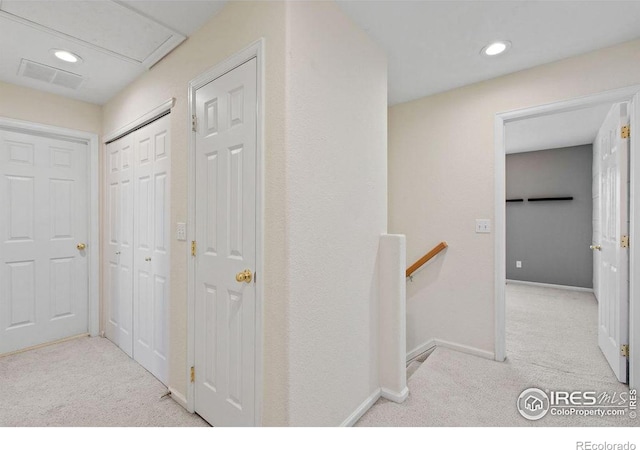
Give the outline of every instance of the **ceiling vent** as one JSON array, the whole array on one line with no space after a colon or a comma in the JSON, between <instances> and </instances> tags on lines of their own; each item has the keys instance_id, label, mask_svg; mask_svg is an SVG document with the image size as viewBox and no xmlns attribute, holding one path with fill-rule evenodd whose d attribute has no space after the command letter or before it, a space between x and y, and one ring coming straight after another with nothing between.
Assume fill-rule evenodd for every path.
<instances>
[{"instance_id":1,"label":"ceiling vent","mask_svg":"<svg viewBox=\"0 0 640 450\"><path fill-rule=\"evenodd\" d=\"M25 59L22 59L19 69L18 74L25 77L41 81L71 89L76 89L83 83L83 77L80 75L58 69L50 66Z\"/></svg>"}]
</instances>

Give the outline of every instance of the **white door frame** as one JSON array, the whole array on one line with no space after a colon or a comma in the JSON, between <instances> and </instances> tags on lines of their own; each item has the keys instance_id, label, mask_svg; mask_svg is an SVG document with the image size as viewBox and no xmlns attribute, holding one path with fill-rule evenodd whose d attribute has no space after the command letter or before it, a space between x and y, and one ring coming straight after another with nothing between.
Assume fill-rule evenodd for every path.
<instances>
[{"instance_id":1,"label":"white door frame","mask_svg":"<svg viewBox=\"0 0 640 450\"><path fill-rule=\"evenodd\" d=\"M99 332L99 319L100 315L99 306L99 256L100 252L99 241L99 171L98 167L99 155L98 135L97 134L32 122L0 117L0 128L10 131L53 138L59 138L82 142L87 144L88 151L87 164L88 184L87 188L88 198L88 241L87 252L88 274L88 333L92 336L97 336Z\"/></svg>"},{"instance_id":2,"label":"white door frame","mask_svg":"<svg viewBox=\"0 0 640 450\"><path fill-rule=\"evenodd\" d=\"M494 313L495 335L495 360L504 361L506 357L505 314L506 254L506 195L505 126L508 122L577 110L602 104L630 101L636 93L640 92L640 84L558 102L504 112L497 113L494 122L495 175L495 242L495 265L494 269L495 309ZM635 139L632 134L630 145L630 159L629 163L631 184L630 191L630 288L629 292L630 304L630 321L629 332L630 354L629 360L630 364L629 384L631 388L637 388L640 384L640 370L635 370L635 365L640 363L640 270L634 270L637 261L640 265L640 245L635 245L634 238L640 239L640 220L635 220L640 213L640 139ZM635 121L638 122L639 106L635 104ZM634 123L634 114L632 110L631 123ZM640 133L639 129L634 133Z\"/></svg>"},{"instance_id":3,"label":"white door frame","mask_svg":"<svg viewBox=\"0 0 640 450\"><path fill-rule=\"evenodd\" d=\"M195 96L198 89L248 61L257 57L257 100L256 191L256 316L255 353L255 426L260 426L262 422L263 378L263 313L264 291L264 254L263 250L264 226L264 39L261 38L245 48L189 82L188 91L188 132L190 136L188 154L188 214L187 237L189 242L195 239L195 194L196 190L195 179L195 135L192 131L192 118L195 114ZM195 266L189 245L187 250L188 274L187 301L188 305L187 328L187 365L185 369L188 384L186 396L186 405L189 412L195 412L195 386L190 380L190 369L195 363Z\"/></svg>"}]
</instances>

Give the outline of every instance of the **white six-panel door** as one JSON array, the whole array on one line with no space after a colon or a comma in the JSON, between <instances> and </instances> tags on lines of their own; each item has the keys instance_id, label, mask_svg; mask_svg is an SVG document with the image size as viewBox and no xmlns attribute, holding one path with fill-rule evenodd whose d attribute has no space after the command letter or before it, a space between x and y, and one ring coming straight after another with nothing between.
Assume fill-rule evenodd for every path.
<instances>
[{"instance_id":1,"label":"white six-panel door","mask_svg":"<svg viewBox=\"0 0 640 450\"><path fill-rule=\"evenodd\" d=\"M166 385L168 384L169 278L170 220L169 198L170 166L170 115L165 116L107 145L106 243L105 256L105 291L107 320L106 335L124 351L138 362Z\"/></svg>"},{"instance_id":2,"label":"white six-panel door","mask_svg":"<svg viewBox=\"0 0 640 450\"><path fill-rule=\"evenodd\" d=\"M103 278L104 282L106 325L105 332L107 337L129 355L133 357L133 194L133 178L134 152L132 135L128 135L106 146L106 193L104 250L105 260Z\"/></svg>"},{"instance_id":3,"label":"white six-panel door","mask_svg":"<svg viewBox=\"0 0 640 450\"><path fill-rule=\"evenodd\" d=\"M622 246L622 237L629 234L629 199L628 170L629 146L628 139L621 136L621 127L629 123L628 103L621 103L613 106L598 133L596 138L598 147L600 179L600 205L599 242L595 242L596 251L600 253L596 259L599 263L597 279L599 302L598 333L599 345L619 381L627 382L627 358L621 354L621 346L628 344L629 308L628 288L629 272L629 260L628 249Z\"/></svg>"},{"instance_id":4,"label":"white six-panel door","mask_svg":"<svg viewBox=\"0 0 640 450\"><path fill-rule=\"evenodd\" d=\"M253 277L250 282L236 280L236 276L245 271L255 272L256 262L256 205L257 83L256 62L255 58L197 90L195 99L197 120L196 143L195 235L197 243L197 254L195 264L195 410L213 426L254 426L255 378L256 289Z\"/></svg>"},{"instance_id":5,"label":"white six-panel door","mask_svg":"<svg viewBox=\"0 0 640 450\"><path fill-rule=\"evenodd\" d=\"M134 205L134 273L133 284L134 288L133 331L134 359L153 374L166 385L168 384L168 370L169 264L169 171L170 167L169 140L170 117L167 115L138 130L133 134L136 162L135 168Z\"/></svg>"},{"instance_id":6,"label":"white six-panel door","mask_svg":"<svg viewBox=\"0 0 640 450\"><path fill-rule=\"evenodd\" d=\"M88 293L87 250L78 249L78 244L87 244L88 197L87 192L87 144L9 131L0 130L0 258L0 354L88 332Z\"/></svg>"}]
</instances>

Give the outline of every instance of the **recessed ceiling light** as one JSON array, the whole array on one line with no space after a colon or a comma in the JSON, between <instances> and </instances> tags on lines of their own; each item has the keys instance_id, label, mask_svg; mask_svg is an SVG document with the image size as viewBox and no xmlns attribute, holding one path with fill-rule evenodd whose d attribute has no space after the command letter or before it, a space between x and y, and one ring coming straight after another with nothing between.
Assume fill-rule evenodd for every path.
<instances>
[{"instance_id":1,"label":"recessed ceiling light","mask_svg":"<svg viewBox=\"0 0 640 450\"><path fill-rule=\"evenodd\" d=\"M509 41L496 41L486 46L482 49L481 54L488 56L496 56L503 53L510 48L511 44Z\"/></svg>"},{"instance_id":2,"label":"recessed ceiling light","mask_svg":"<svg viewBox=\"0 0 640 450\"><path fill-rule=\"evenodd\" d=\"M82 58L79 56L73 53L66 50L56 49L51 49L52 53L59 59L63 61L73 63L82 62Z\"/></svg>"}]
</instances>

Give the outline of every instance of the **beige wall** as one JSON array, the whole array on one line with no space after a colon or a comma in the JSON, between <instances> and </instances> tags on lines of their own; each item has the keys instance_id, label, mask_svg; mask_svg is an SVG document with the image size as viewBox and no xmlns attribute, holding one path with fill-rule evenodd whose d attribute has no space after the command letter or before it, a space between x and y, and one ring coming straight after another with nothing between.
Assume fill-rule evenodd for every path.
<instances>
[{"instance_id":1,"label":"beige wall","mask_svg":"<svg viewBox=\"0 0 640 450\"><path fill-rule=\"evenodd\" d=\"M287 306L284 285L285 276L284 205L285 194L284 165L284 107L285 5L280 2L229 2L212 20L153 68L122 91L105 105L103 127L105 135L125 125L171 97L177 98L171 114L172 175L171 198L171 223L187 222L187 169L189 129L187 123L188 114L187 91L189 81L260 38L265 37L266 84L265 89L265 158L267 178L265 197L267 214L265 220L265 297L270 300L265 302L264 381L264 408L263 421L265 425L286 424L288 420L287 403ZM187 386L186 368L187 328L187 244L173 239L171 249L170 358L170 387L185 396Z\"/></svg>"},{"instance_id":2,"label":"beige wall","mask_svg":"<svg viewBox=\"0 0 640 450\"><path fill-rule=\"evenodd\" d=\"M10 118L94 133L100 135L102 123L102 110L100 106L32 89L11 84L0 81L0 117Z\"/></svg>"},{"instance_id":3,"label":"beige wall","mask_svg":"<svg viewBox=\"0 0 640 450\"><path fill-rule=\"evenodd\" d=\"M287 87L286 120L287 169L286 173L287 203L286 215L289 312L289 404L290 424L298 426L335 426L340 424L378 388L378 290L377 257L380 235L386 232L387 152L387 68L385 54L332 2L289 2L287 6Z\"/></svg>"},{"instance_id":4,"label":"beige wall","mask_svg":"<svg viewBox=\"0 0 640 450\"><path fill-rule=\"evenodd\" d=\"M475 218L494 218L494 119L495 113L553 102L640 83L640 39L620 45L391 107L389 113L389 232L407 234L407 262L412 263L442 239L448 241L449 247L446 252L415 275L413 283L408 283L407 294L408 330L407 347L409 351L435 338L473 347L493 353L494 349L494 234L475 234Z\"/></svg>"}]
</instances>

